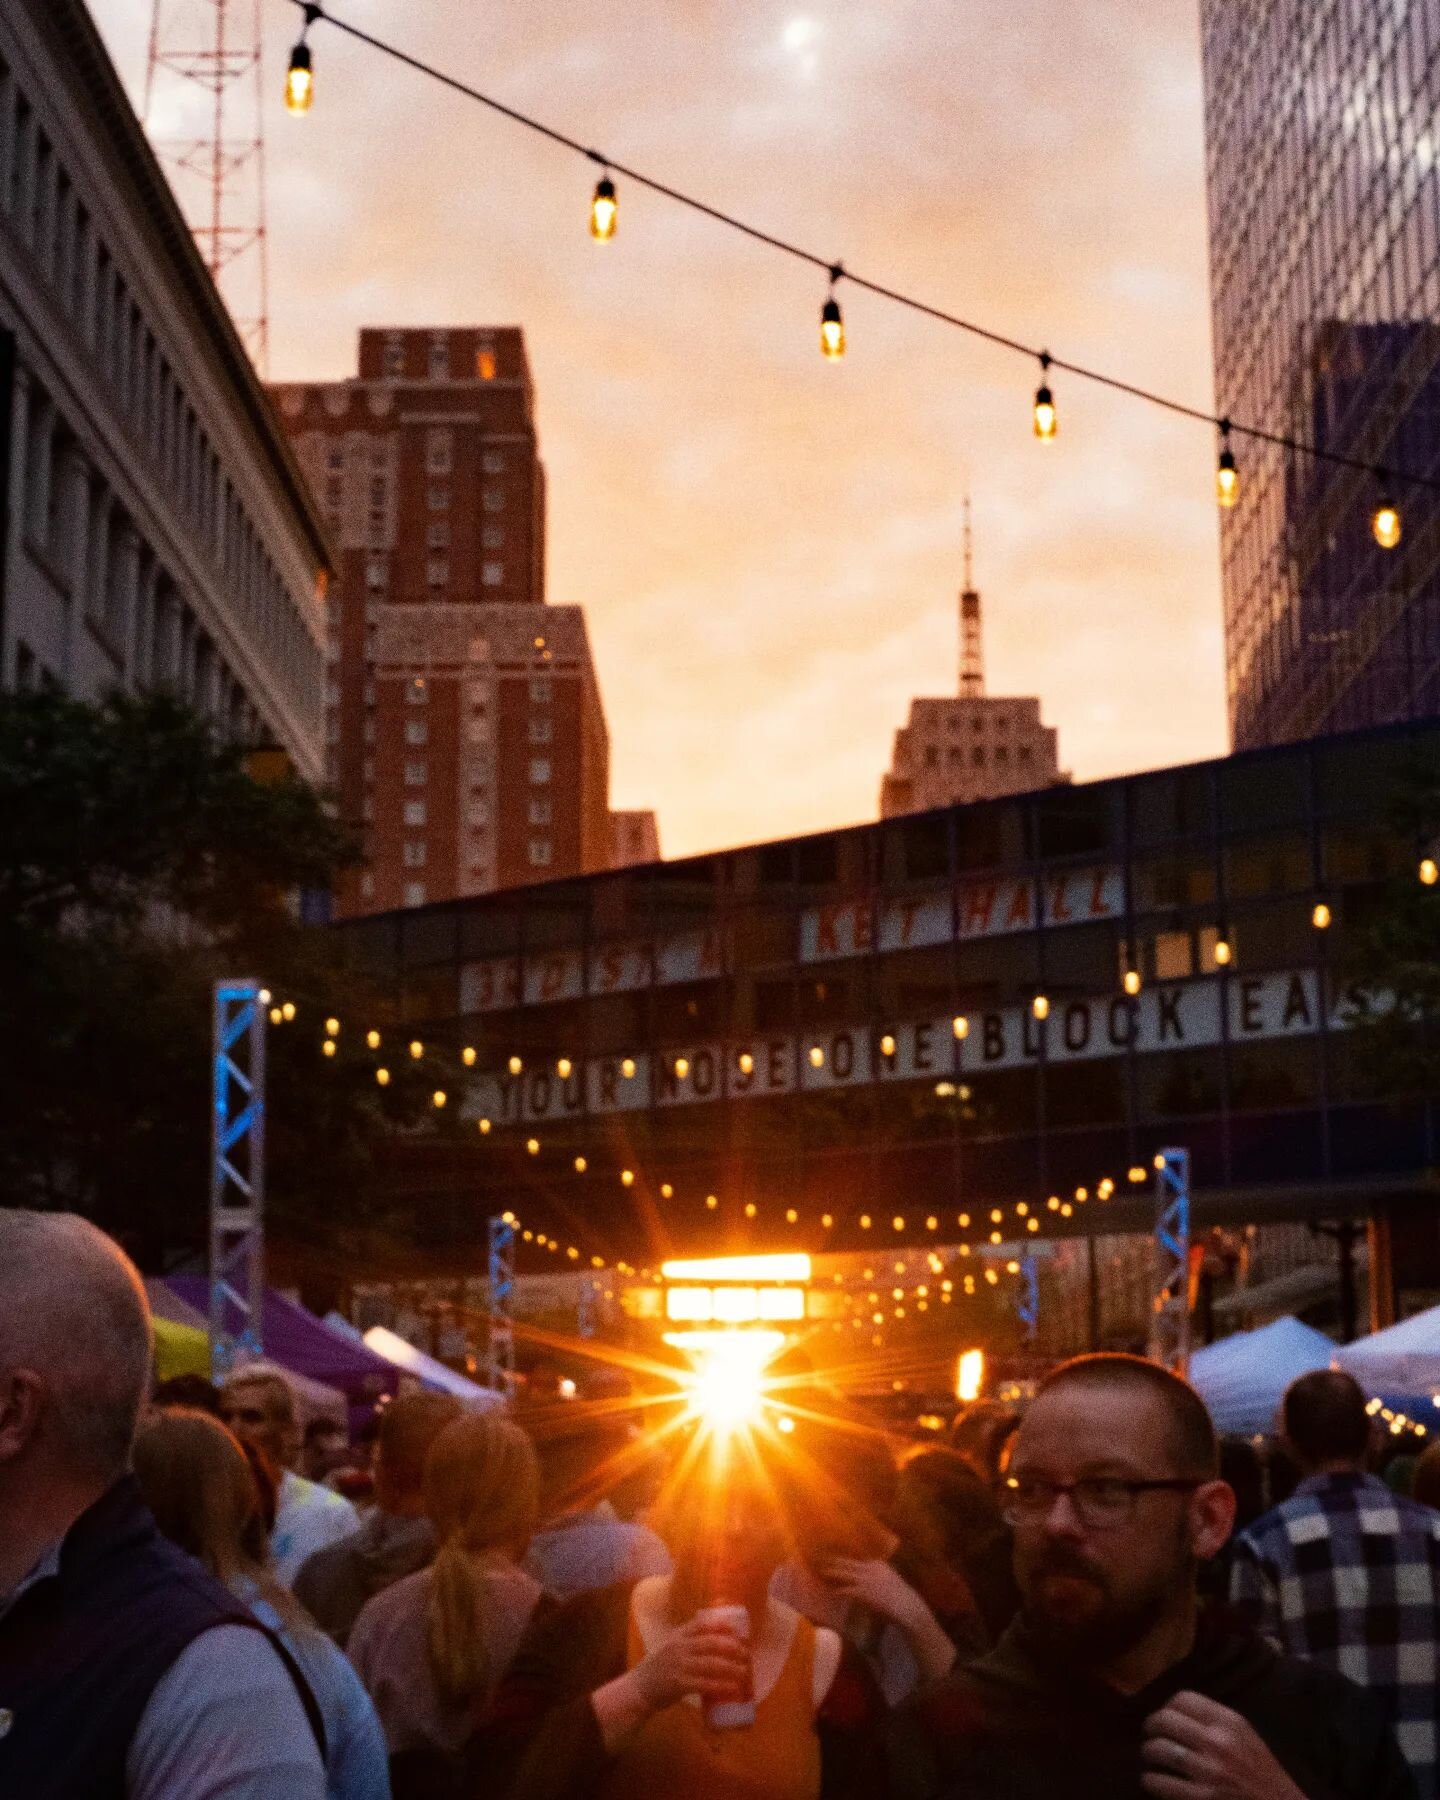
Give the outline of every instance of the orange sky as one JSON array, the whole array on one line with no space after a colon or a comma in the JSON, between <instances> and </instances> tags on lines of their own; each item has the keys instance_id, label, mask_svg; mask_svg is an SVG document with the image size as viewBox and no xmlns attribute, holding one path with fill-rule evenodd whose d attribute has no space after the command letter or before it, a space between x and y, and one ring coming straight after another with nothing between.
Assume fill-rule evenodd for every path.
<instances>
[{"instance_id":1,"label":"orange sky","mask_svg":"<svg viewBox=\"0 0 1440 1800\"><path fill-rule=\"evenodd\" d=\"M1208 431L1061 377L1059 442L1041 449L1028 433L1034 366L856 293L843 293L850 354L831 366L817 352L818 276L622 183L618 240L596 248L584 230L593 169L318 27L314 111L291 121L277 99L295 16L285 0L260 0L268 29L272 376L328 380L353 371L357 328L369 324L520 323L530 346L550 489L550 600L585 606L608 711L615 805L657 807L667 855L873 818L881 774L912 694L953 691L962 494L972 488L991 692L1038 693L1077 779L1203 756L1225 748L1213 442ZM1203 406L1211 405L1199 55L1194 0L807 0L556 0L507 6L468 0L334 0L347 16L630 162L934 303ZM151 0L91 0L123 73L138 93Z\"/></svg>"}]
</instances>

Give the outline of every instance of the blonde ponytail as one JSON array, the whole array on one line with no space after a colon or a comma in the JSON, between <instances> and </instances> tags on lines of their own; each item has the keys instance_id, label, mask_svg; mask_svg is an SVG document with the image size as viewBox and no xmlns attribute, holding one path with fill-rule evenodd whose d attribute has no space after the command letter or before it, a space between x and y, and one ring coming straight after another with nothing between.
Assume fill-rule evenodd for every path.
<instances>
[{"instance_id":1,"label":"blonde ponytail","mask_svg":"<svg viewBox=\"0 0 1440 1800\"><path fill-rule=\"evenodd\" d=\"M488 1693L493 1681L484 1615L485 1587L482 1560L518 1560L524 1553L537 1522L539 1467L529 1436L506 1417L488 1414L460 1418L438 1435L427 1459L424 1483L425 1506L441 1546L432 1567L426 1622L427 1647L433 1676L443 1699L455 1705Z\"/></svg>"}]
</instances>

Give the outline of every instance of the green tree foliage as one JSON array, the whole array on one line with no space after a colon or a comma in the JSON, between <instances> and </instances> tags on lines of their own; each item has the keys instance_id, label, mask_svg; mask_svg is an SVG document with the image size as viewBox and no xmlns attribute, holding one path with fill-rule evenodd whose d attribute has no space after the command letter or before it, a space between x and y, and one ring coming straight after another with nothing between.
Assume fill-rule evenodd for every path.
<instances>
[{"instance_id":1,"label":"green tree foliage","mask_svg":"<svg viewBox=\"0 0 1440 1800\"><path fill-rule=\"evenodd\" d=\"M379 1089L362 1030L379 1016L374 995L340 960L330 934L298 924L296 895L323 887L357 852L315 791L297 779L256 780L244 750L219 740L198 716L169 696L115 697L97 706L42 692L0 698L0 1203L74 1206L123 1238L148 1267L204 1243L207 1214L212 986L216 978L253 975L296 1004L295 1021L269 1030L268 1160L271 1227L339 1265L352 1229L385 1227L373 1193L373 1148L382 1132L431 1127L429 1096L445 1072L394 1058L391 1086ZM333 1015L345 1021L336 1057L323 1056L324 1020Z\"/></svg>"}]
</instances>

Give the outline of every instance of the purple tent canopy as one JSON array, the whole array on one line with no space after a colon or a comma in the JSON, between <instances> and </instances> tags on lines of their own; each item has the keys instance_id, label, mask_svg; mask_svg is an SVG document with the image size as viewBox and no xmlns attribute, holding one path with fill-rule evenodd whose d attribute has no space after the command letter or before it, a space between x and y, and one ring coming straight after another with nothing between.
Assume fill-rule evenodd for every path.
<instances>
[{"instance_id":1,"label":"purple tent canopy","mask_svg":"<svg viewBox=\"0 0 1440 1800\"><path fill-rule=\"evenodd\" d=\"M263 1337L265 1358L344 1392L353 1408L371 1408L382 1398L398 1395L402 1380L413 1382L402 1370L364 1345L345 1340L299 1303L267 1288L264 1299ZM168 1285L182 1299L202 1312L208 1310L209 1288L207 1277L192 1275L169 1276ZM227 1308L229 1328L239 1330L242 1320L240 1309L232 1304Z\"/></svg>"}]
</instances>

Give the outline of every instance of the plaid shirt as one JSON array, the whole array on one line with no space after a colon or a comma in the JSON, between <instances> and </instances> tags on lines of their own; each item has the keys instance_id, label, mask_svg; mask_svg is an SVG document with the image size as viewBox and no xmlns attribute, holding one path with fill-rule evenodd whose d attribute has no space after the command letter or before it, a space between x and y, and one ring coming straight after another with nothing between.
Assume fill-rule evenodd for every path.
<instances>
[{"instance_id":1,"label":"plaid shirt","mask_svg":"<svg viewBox=\"0 0 1440 1800\"><path fill-rule=\"evenodd\" d=\"M1237 1610L1285 1652L1321 1662L1374 1693L1387 1708L1422 1800L1440 1798L1440 1772L1437 1768L1437 1725L1440 1721L1440 1513L1397 1496L1372 1475L1332 1474L1302 1480L1293 1496L1239 1535L1234 1546L1230 1596Z\"/></svg>"}]
</instances>

